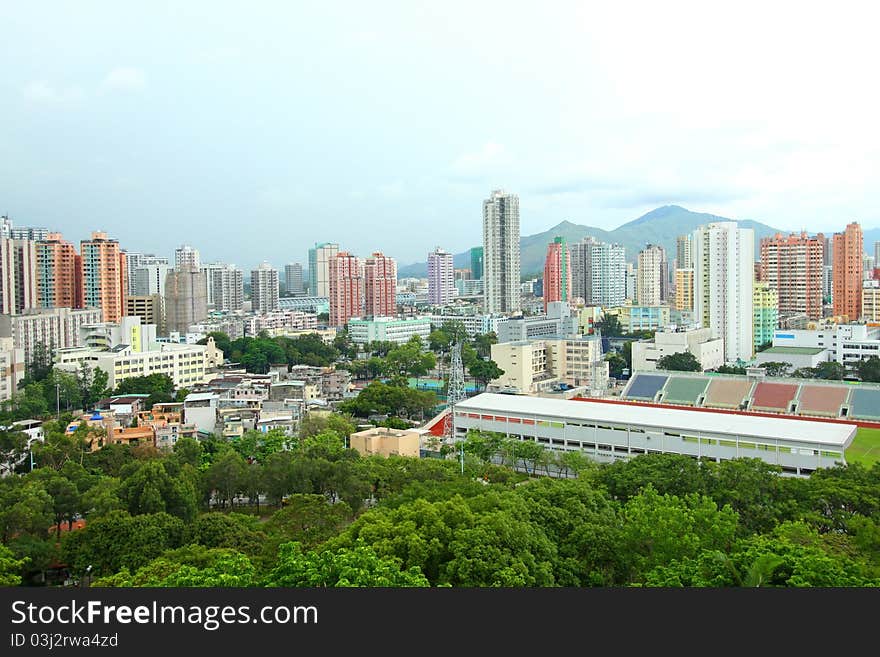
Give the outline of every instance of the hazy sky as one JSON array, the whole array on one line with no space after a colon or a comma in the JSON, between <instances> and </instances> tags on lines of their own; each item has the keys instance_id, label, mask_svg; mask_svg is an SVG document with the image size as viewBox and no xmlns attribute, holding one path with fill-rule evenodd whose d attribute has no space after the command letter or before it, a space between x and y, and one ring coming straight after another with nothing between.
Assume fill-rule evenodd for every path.
<instances>
[{"instance_id":1,"label":"hazy sky","mask_svg":"<svg viewBox=\"0 0 880 657\"><path fill-rule=\"evenodd\" d=\"M522 234L540 232L564 219L610 229L666 203L784 228L832 231L855 219L867 227L880 226L880 108L878 16L869 3L491 2L146 2L44 2L0 3L0 214L9 213L17 225L46 225L77 241L96 229L106 230L128 250L167 253L184 241L201 249L203 260L225 260L248 268L260 262L306 261L307 248L317 241L333 241L362 256L379 249L406 264L423 259L436 244L457 252L481 242L481 201L494 187L520 194Z\"/></svg>"}]
</instances>

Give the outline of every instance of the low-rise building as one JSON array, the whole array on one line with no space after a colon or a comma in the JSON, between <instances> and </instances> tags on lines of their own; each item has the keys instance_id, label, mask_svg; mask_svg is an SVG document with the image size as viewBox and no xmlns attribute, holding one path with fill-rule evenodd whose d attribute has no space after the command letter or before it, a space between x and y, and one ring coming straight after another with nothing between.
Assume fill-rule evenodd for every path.
<instances>
[{"instance_id":1,"label":"low-rise building","mask_svg":"<svg viewBox=\"0 0 880 657\"><path fill-rule=\"evenodd\" d=\"M460 322L463 326L469 338L479 334L486 334L490 332L494 332L498 335L500 326L508 321L507 317L500 315L491 315L475 313L469 314L460 309L459 312L455 312L427 315L433 329L441 328L445 322Z\"/></svg>"},{"instance_id":2,"label":"low-rise building","mask_svg":"<svg viewBox=\"0 0 880 657\"><path fill-rule=\"evenodd\" d=\"M0 402L10 400L16 391L25 374L26 363L23 349L14 347L13 337L0 337Z\"/></svg>"},{"instance_id":3,"label":"low-rise building","mask_svg":"<svg viewBox=\"0 0 880 657\"><path fill-rule=\"evenodd\" d=\"M258 336L263 330L267 331L283 329L296 330L303 330L318 329L317 314L298 310L282 309L273 311L258 313L244 318L244 333L248 336Z\"/></svg>"},{"instance_id":4,"label":"low-rise building","mask_svg":"<svg viewBox=\"0 0 880 657\"><path fill-rule=\"evenodd\" d=\"M771 362L781 362L788 363L792 370L804 368L813 368L829 360L828 350L818 347L771 347L756 354L755 361L758 366Z\"/></svg>"},{"instance_id":5,"label":"low-rise building","mask_svg":"<svg viewBox=\"0 0 880 657\"><path fill-rule=\"evenodd\" d=\"M349 436L349 447L364 456L379 455L386 457L393 455L405 456L418 458L420 454L420 433L413 430L402 430L377 427L354 433Z\"/></svg>"},{"instance_id":6,"label":"low-rise building","mask_svg":"<svg viewBox=\"0 0 880 657\"><path fill-rule=\"evenodd\" d=\"M88 324L94 324L102 321L103 313L101 309L93 308L81 309L59 308L31 309L16 315L0 315L0 337L12 337L14 348L24 350L24 362L32 362L35 348L40 343L49 351L82 346L79 327Z\"/></svg>"},{"instance_id":7,"label":"low-rise building","mask_svg":"<svg viewBox=\"0 0 880 657\"><path fill-rule=\"evenodd\" d=\"M623 305L608 311L608 313L617 315L622 329L625 333L632 333L640 331L656 331L662 329L670 324L670 308L666 306Z\"/></svg>"},{"instance_id":8,"label":"low-rise building","mask_svg":"<svg viewBox=\"0 0 880 657\"><path fill-rule=\"evenodd\" d=\"M824 349L827 353L827 360L832 360L845 365L850 365L862 359L880 355L880 328L863 324L825 324L814 330L775 330L773 337L773 347Z\"/></svg>"},{"instance_id":9,"label":"low-rise building","mask_svg":"<svg viewBox=\"0 0 880 657\"><path fill-rule=\"evenodd\" d=\"M184 401L183 412L182 418L186 423L195 425L198 432L209 434L213 434L217 424L217 413L219 405L219 394L212 392L205 393L191 393L187 395Z\"/></svg>"},{"instance_id":10,"label":"low-rise building","mask_svg":"<svg viewBox=\"0 0 880 657\"><path fill-rule=\"evenodd\" d=\"M601 340L596 336L572 336L564 337L548 337L541 339L492 344L491 358L505 374L491 381L488 389L523 394L534 394L558 390L563 387L584 387L591 394L599 396L607 389L609 380L609 365L603 358Z\"/></svg>"},{"instance_id":11,"label":"low-rise building","mask_svg":"<svg viewBox=\"0 0 880 657\"><path fill-rule=\"evenodd\" d=\"M701 366L703 371L714 369L724 364L723 338L713 338L711 329L691 327L671 328L656 332L653 339L632 342L632 371L645 371L656 370L656 364L662 358L669 355L683 353L692 353Z\"/></svg>"},{"instance_id":12,"label":"low-rise building","mask_svg":"<svg viewBox=\"0 0 880 657\"><path fill-rule=\"evenodd\" d=\"M570 305L566 302L550 302L547 307L547 313L543 315L510 318L505 322L499 325L496 332L499 342L509 342L538 339L544 337L578 334L579 318L572 315Z\"/></svg>"},{"instance_id":13,"label":"low-rise building","mask_svg":"<svg viewBox=\"0 0 880 657\"><path fill-rule=\"evenodd\" d=\"M201 345L181 345L169 343L158 343L149 351L135 352L130 345L121 345L109 351L102 351L85 348L64 349L56 351L56 366L65 371L75 372L83 362L92 367L99 367L108 374L108 387L115 388L123 381L128 378L148 376L154 374L164 374L171 378L177 388L187 388L202 383L205 377L205 359L206 347Z\"/></svg>"},{"instance_id":14,"label":"low-rise building","mask_svg":"<svg viewBox=\"0 0 880 657\"><path fill-rule=\"evenodd\" d=\"M431 321L427 318L400 319L392 317L375 317L371 319L353 319L348 321L348 330L350 338L355 344L364 344L376 341L387 341L405 345L413 336L418 336L425 342L431 332Z\"/></svg>"}]
</instances>

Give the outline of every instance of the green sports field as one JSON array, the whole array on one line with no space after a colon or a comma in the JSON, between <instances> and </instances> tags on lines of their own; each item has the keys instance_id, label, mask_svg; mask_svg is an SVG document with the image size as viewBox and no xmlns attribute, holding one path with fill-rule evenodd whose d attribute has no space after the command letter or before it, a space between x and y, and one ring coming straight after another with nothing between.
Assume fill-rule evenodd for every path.
<instances>
[{"instance_id":1,"label":"green sports field","mask_svg":"<svg viewBox=\"0 0 880 657\"><path fill-rule=\"evenodd\" d=\"M869 467L880 460L880 429L873 429L860 427L852 444L846 451L845 456L848 463L860 463Z\"/></svg>"}]
</instances>

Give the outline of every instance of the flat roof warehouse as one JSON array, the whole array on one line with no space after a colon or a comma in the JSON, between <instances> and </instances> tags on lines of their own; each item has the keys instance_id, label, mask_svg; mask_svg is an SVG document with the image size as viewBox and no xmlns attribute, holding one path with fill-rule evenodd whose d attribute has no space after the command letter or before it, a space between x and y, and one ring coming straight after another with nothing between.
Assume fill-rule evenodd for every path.
<instances>
[{"instance_id":1,"label":"flat roof warehouse","mask_svg":"<svg viewBox=\"0 0 880 657\"><path fill-rule=\"evenodd\" d=\"M490 393L484 393L456 405L456 411L526 414L553 419L568 419L579 421L603 422L671 430L708 432L736 436L746 436L767 440L785 440L844 449L850 445L858 428L848 424L813 421L801 418L769 418L735 414L709 413L684 409L603 403L599 401L582 402Z\"/></svg>"}]
</instances>

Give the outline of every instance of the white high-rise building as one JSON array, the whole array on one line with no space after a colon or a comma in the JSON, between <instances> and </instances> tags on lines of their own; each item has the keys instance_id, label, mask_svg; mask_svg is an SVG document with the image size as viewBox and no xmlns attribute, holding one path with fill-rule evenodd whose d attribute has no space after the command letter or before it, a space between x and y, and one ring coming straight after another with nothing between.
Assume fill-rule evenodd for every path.
<instances>
[{"instance_id":1,"label":"white high-rise building","mask_svg":"<svg viewBox=\"0 0 880 657\"><path fill-rule=\"evenodd\" d=\"M265 261L256 269L251 271L251 284L252 310L256 312L269 312L279 309L279 278L278 271Z\"/></svg>"},{"instance_id":2,"label":"white high-rise building","mask_svg":"<svg viewBox=\"0 0 880 657\"><path fill-rule=\"evenodd\" d=\"M199 250L189 245L182 245L175 250L175 269L187 271L192 268L200 269L201 267Z\"/></svg>"},{"instance_id":3,"label":"white high-rise building","mask_svg":"<svg viewBox=\"0 0 880 657\"><path fill-rule=\"evenodd\" d=\"M739 228L737 222L718 222L702 226L693 232L692 244L694 271L694 306L695 320L703 326L712 329L713 337L724 339L724 362L750 361L754 355L753 334L754 230L746 228Z\"/></svg>"},{"instance_id":4,"label":"white high-rise building","mask_svg":"<svg viewBox=\"0 0 880 657\"><path fill-rule=\"evenodd\" d=\"M591 261L591 280L592 304L606 308L612 308L622 305L627 297L627 266L624 246L618 244L604 243L600 242L592 246Z\"/></svg>"},{"instance_id":5,"label":"white high-rise building","mask_svg":"<svg viewBox=\"0 0 880 657\"><path fill-rule=\"evenodd\" d=\"M489 313L511 313L521 310L520 275L520 232L519 199L517 195L507 194L502 190L494 190L489 198L483 201L484 289L485 310Z\"/></svg>"},{"instance_id":6,"label":"white high-rise building","mask_svg":"<svg viewBox=\"0 0 880 657\"><path fill-rule=\"evenodd\" d=\"M444 304L450 302L456 295L454 276L453 254L438 247L429 254L427 263L428 271L428 301L432 304Z\"/></svg>"},{"instance_id":7,"label":"white high-rise building","mask_svg":"<svg viewBox=\"0 0 880 657\"><path fill-rule=\"evenodd\" d=\"M241 310L244 303L243 272L233 264L219 263L210 263L203 268L206 276L208 305L215 310L227 312Z\"/></svg>"},{"instance_id":8,"label":"white high-rise building","mask_svg":"<svg viewBox=\"0 0 880 657\"><path fill-rule=\"evenodd\" d=\"M330 297L330 263L336 256L339 251L339 245L335 243L322 243L309 250L309 295L317 297Z\"/></svg>"},{"instance_id":9,"label":"white high-rise building","mask_svg":"<svg viewBox=\"0 0 880 657\"><path fill-rule=\"evenodd\" d=\"M636 283L636 300L638 305L655 306L660 305L665 287L663 283L666 274L664 265L665 261L665 251L662 246L650 244L638 254L638 267Z\"/></svg>"},{"instance_id":10,"label":"white high-rise building","mask_svg":"<svg viewBox=\"0 0 880 657\"><path fill-rule=\"evenodd\" d=\"M299 296L304 296L303 283L303 272L301 263L290 263L285 266L285 289L288 295Z\"/></svg>"}]
</instances>

